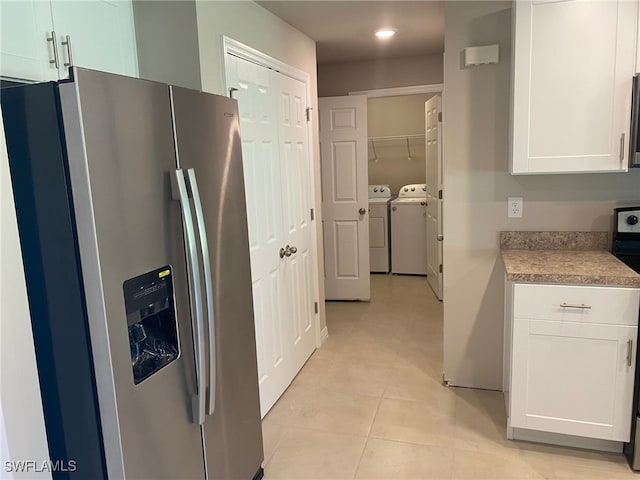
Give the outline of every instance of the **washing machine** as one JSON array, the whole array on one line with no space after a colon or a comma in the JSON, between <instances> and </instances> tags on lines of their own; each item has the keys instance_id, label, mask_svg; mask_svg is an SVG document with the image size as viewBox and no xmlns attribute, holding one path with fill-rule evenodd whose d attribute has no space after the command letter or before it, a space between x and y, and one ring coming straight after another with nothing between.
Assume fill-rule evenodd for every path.
<instances>
[{"instance_id":1,"label":"washing machine","mask_svg":"<svg viewBox=\"0 0 640 480\"><path fill-rule=\"evenodd\" d=\"M399 274L427 275L426 217L427 209L425 184L410 184L402 187L398 193L398 197L390 202L391 208L391 259L392 273Z\"/></svg>"},{"instance_id":2,"label":"washing machine","mask_svg":"<svg viewBox=\"0 0 640 480\"><path fill-rule=\"evenodd\" d=\"M389 273L390 269L389 226L389 206L391 199L391 191L388 185L369 185L368 191L369 205L369 234L370 256L370 271L378 273Z\"/></svg>"}]
</instances>

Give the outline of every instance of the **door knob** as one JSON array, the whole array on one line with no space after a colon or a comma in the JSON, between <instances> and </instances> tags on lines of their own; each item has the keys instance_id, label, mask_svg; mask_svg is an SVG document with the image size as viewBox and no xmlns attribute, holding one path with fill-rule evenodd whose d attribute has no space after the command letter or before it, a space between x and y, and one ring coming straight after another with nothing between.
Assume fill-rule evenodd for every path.
<instances>
[{"instance_id":1,"label":"door knob","mask_svg":"<svg viewBox=\"0 0 640 480\"><path fill-rule=\"evenodd\" d=\"M419 204L423 206L427 205L427 203L428 202L424 201Z\"/></svg>"},{"instance_id":2,"label":"door knob","mask_svg":"<svg viewBox=\"0 0 640 480\"><path fill-rule=\"evenodd\" d=\"M280 249L279 254L280 258L287 257L289 257L297 252L297 247L293 246L286 245L286 247Z\"/></svg>"},{"instance_id":3,"label":"door knob","mask_svg":"<svg viewBox=\"0 0 640 480\"><path fill-rule=\"evenodd\" d=\"M366 209L364 208L360 208L359 210L359 214L361 215L365 215L366 211Z\"/></svg>"},{"instance_id":4,"label":"door knob","mask_svg":"<svg viewBox=\"0 0 640 480\"><path fill-rule=\"evenodd\" d=\"M442 242L444 239L443 235L439 234L438 236L437 234L437 241L438 241Z\"/></svg>"}]
</instances>

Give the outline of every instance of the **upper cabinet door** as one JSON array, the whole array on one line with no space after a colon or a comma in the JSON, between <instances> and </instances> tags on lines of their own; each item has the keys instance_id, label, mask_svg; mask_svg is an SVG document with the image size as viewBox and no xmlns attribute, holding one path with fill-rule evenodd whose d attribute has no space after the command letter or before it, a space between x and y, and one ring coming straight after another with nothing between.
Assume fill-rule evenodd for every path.
<instances>
[{"instance_id":1,"label":"upper cabinet door","mask_svg":"<svg viewBox=\"0 0 640 480\"><path fill-rule=\"evenodd\" d=\"M626 171L628 167L628 145L632 80L635 69L635 50L637 35L638 3L625 0L613 1L574 0L558 1L522 0L513 3L514 12L512 117L511 174Z\"/></svg>"},{"instance_id":2,"label":"upper cabinet door","mask_svg":"<svg viewBox=\"0 0 640 480\"><path fill-rule=\"evenodd\" d=\"M70 1L65 0L52 0L51 5L55 30L57 35L61 59L60 78L67 78L69 64L79 67L136 77L138 76L138 70L132 4L130 0L105 1L101 0ZM67 35L71 41L67 43Z\"/></svg>"},{"instance_id":3,"label":"upper cabinet door","mask_svg":"<svg viewBox=\"0 0 640 480\"><path fill-rule=\"evenodd\" d=\"M54 80L58 78L58 73L55 63L55 54L52 34L53 28L49 2L34 0L7 0L0 2L0 76L10 79L32 81L39 81Z\"/></svg>"}]
</instances>

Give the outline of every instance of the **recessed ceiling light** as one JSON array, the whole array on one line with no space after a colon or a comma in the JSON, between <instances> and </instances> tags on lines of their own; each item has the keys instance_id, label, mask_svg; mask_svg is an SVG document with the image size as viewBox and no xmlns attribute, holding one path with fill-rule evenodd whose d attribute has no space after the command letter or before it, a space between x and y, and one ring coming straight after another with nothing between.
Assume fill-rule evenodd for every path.
<instances>
[{"instance_id":1,"label":"recessed ceiling light","mask_svg":"<svg viewBox=\"0 0 640 480\"><path fill-rule=\"evenodd\" d=\"M391 37L395 35L396 31L395 29L382 29L380 30L379 30L375 33L376 37L380 38L381 39L386 39Z\"/></svg>"}]
</instances>

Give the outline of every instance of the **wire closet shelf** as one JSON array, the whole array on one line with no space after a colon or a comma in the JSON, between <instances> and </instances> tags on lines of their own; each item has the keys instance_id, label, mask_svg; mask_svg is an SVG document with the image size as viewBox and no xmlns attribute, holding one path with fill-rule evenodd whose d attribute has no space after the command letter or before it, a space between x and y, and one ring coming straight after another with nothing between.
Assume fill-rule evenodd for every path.
<instances>
[{"instance_id":1,"label":"wire closet shelf","mask_svg":"<svg viewBox=\"0 0 640 480\"><path fill-rule=\"evenodd\" d=\"M379 159L377 150L376 149L376 142L402 142L406 146L407 158L410 162L412 160L411 147L411 140L425 140L425 134L415 134L413 135L407 135L385 136L369 137L368 140L373 154L373 158L369 158L370 161L378 162Z\"/></svg>"}]
</instances>

